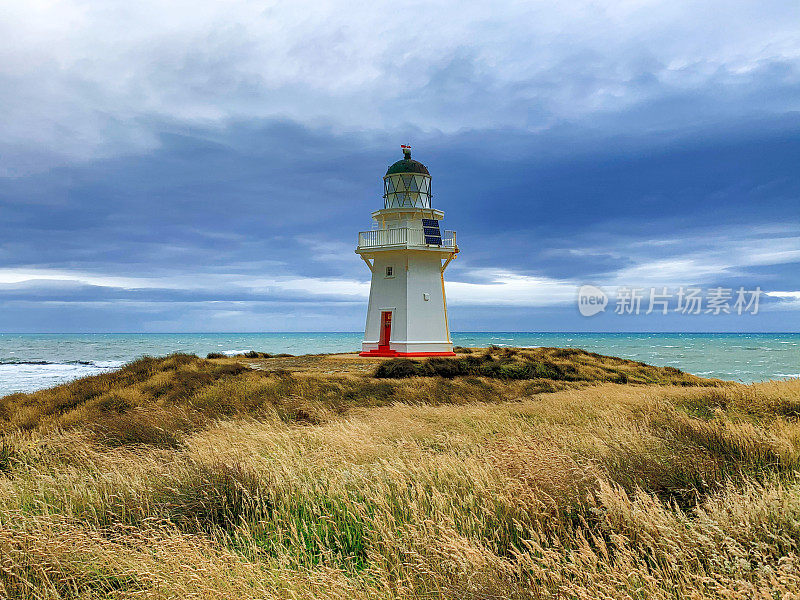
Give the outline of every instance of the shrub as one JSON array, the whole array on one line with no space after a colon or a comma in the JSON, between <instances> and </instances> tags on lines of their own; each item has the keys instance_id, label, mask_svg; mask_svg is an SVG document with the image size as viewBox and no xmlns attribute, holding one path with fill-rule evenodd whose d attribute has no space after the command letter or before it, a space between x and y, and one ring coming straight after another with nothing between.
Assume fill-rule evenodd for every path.
<instances>
[{"instance_id":1,"label":"shrub","mask_svg":"<svg viewBox=\"0 0 800 600\"><path fill-rule=\"evenodd\" d=\"M377 378L400 378L416 376L421 374L421 365L418 361L402 358L388 360L381 363L375 370L374 375Z\"/></svg>"},{"instance_id":2,"label":"shrub","mask_svg":"<svg viewBox=\"0 0 800 600\"><path fill-rule=\"evenodd\" d=\"M227 356L222 353L216 352L212 352L207 354L207 359L215 359L224 358Z\"/></svg>"},{"instance_id":3,"label":"shrub","mask_svg":"<svg viewBox=\"0 0 800 600\"><path fill-rule=\"evenodd\" d=\"M482 364L487 363L494 362L494 359L491 354L487 352L477 356L473 355L467 356L461 359L467 366L473 369L481 366Z\"/></svg>"},{"instance_id":4,"label":"shrub","mask_svg":"<svg viewBox=\"0 0 800 600\"><path fill-rule=\"evenodd\" d=\"M444 358L431 358L421 365L419 369L420 374L427 375L439 376L447 378L451 378L457 376L461 376L469 374L469 370L467 366L463 361Z\"/></svg>"},{"instance_id":5,"label":"shrub","mask_svg":"<svg viewBox=\"0 0 800 600\"><path fill-rule=\"evenodd\" d=\"M539 378L557 380L569 380L577 378L568 368L561 368L554 364L529 360L518 362L508 355L496 361L489 353L478 356L470 355L460 359L432 358L422 363L406 359L392 359L381 364L375 372L375 377L386 378L399 378L415 376L434 376L449 378L470 375L501 379L511 379L518 380Z\"/></svg>"},{"instance_id":6,"label":"shrub","mask_svg":"<svg viewBox=\"0 0 800 600\"><path fill-rule=\"evenodd\" d=\"M253 350L243 353L236 354L229 357L231 358L247 358L251 359L260 358L271 358L274 356L268 353ZM225 355L217 353L212 353L207 356L207 358L221 358L225 357Z\"/></svg>"},{"instance_id":7,"label":"shrub","mask_svg":"<svg viewBox=\"0 0 800 600\"><path fill-rule=\"evenodd\" d=\"M492 348L480 354L470 354L455 358L432 358L422 363L405 359L394 359L384 362L375 372L375 377L394 378L417 376L436 376L446 378L465 376L478 376L506 380L546 379L556 381L605 381L617 383L659 383L696 384L702 380L686 374L648 366L640 368L630 366L636 363L611 357L593 356L580 350L538 349L534 352L510 348ZM550 358L564 355L574 358L558 361ZM587 359L576 361L575 356Z\"/></svg>"},{"instance_id":8,"label":"shrub","mask_svg":"<svg viewBox=\"0 0 800 600\"><path fill-rule=\"evenodd\" d=\"M493 371L496 377L503 379L531 379L536 378L534 370L530 364L509 363L511 364L498 364L496 369Z\"/></svg>"},{"instance_id":9,"label":"shrub","mask_svg":"<svg viewBox=\"0 0 800 600\"><path fill-rule=\"evenodd\" d=\"M552 363L536 362L530 362L529 364L534 377L558 380L566 379L565 374L562 369Z\"/></svg>"}]
</instances>

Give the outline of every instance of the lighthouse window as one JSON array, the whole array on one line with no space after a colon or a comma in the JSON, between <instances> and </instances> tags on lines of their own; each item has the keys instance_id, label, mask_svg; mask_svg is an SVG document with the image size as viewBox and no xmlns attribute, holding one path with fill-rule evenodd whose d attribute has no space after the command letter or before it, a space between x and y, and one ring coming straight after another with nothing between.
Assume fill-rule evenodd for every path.
<instances>
[{"instance_id":1,"label":"lighthouse window","mask_svg":"<svg viewBox=\"0 0 800 600\"><path fill-rule=\"evenodd\" d=\"M384 276L388 278L393 277L393 267L391 266L387 266L386 269L385 273L387 274Z\"/></svg>"},{"instance_id":2,"label":"lighthouse window","mask_svg":"<svg viewBox=\"0 0 800 600\"><path fill-rule=\"evenodd\" d=\"M421 174L398 174L387 175L384 179L384 188L385 208L416 207L429 208L431 199L430 192L430 176Z\"/></svg>"}]
</instances>

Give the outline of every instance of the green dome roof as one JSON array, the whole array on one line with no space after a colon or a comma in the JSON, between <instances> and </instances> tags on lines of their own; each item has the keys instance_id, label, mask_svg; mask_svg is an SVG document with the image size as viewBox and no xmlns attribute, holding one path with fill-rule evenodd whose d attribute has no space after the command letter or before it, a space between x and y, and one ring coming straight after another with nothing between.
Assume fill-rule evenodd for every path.
<instances>
[{"instance_id":1,"label":"green dome roof","mask_svg":"<svg viewBox=\"0 0 800 600\"><path fill-rule=\"evenodd\" d=\"M410 158L411 155L410 150L404 151L405 158L396 162L387 168L386 176L387 175L402 173L418 173L430 176L428 169L421 163Z\"/></svg>"}]
</instances>

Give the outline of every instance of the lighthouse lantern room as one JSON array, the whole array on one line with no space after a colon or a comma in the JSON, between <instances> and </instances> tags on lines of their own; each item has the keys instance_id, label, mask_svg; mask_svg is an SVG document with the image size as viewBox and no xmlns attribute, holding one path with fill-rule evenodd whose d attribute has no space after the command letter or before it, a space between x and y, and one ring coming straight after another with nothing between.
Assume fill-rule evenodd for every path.
<instances>
[{"instance_id":1,"label":"lighthouse lantern room","mask_svg":"<svg viewBox=\"0 0 800 600\"><path fill-rule=\"evenodd\" d=\"M404 158L391 165L384 176L384 208L372 213L373 230L360 232L356 251L368 266L372 274L367 318L361 356L454 356L448 325L443 272L458 253L455 231L441 231L440 223L445 213L431 206L431 175L422 163L411 159L411 147L402 145Z\"/></svg>"}]
</instances>

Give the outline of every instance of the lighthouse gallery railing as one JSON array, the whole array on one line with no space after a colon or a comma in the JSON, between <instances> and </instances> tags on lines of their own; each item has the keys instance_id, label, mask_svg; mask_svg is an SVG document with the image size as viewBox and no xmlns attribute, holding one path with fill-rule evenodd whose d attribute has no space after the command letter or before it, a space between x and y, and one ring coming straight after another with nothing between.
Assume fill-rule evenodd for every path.
<instances>
[{"instance_id":1,"label":"lighthouse gallery railing","mask_svg":"<svg viewBox=\"0 0 800 600\"><path fill-rule=\"evenodd\" d=\"M358 243L358 248L368 248L388 246L433 246L425 243L424 229L408 228L391 228L389 229L381 229L359 232ZM442 246L432 245L436 247L451 248L456 248L456 232L447 230L442 233Z\"/></svg>"}]
</instances>

